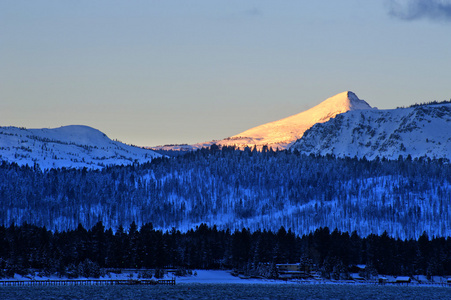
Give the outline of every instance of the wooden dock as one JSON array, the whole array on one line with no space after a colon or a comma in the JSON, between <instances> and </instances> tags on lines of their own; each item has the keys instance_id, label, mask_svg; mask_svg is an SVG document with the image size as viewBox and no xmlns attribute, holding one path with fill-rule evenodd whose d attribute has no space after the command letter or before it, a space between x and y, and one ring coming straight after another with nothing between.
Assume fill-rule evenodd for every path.
<instances>
[{"instance_id":1,"label":"wooden dock","mask_svg":"<svg viewBox=\"0 0 451 300\"><path fill-rule=\"evenodd\" d=\"M25 280L21 281L17 280L6 280L0 281L0 286L68 286L91 285L99 286L116 285L175 285L177 280L173 279L165 280L100 280L102 279L96 280L97 279L89 280Z\"/></svg>"}]
</instances>

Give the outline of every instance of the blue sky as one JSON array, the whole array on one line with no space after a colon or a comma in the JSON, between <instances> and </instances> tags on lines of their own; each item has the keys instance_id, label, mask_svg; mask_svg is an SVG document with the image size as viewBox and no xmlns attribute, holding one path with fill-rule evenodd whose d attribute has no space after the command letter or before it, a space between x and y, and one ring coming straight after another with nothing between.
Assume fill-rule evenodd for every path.
<instances>
[{"instance_id":1,"label":"blue sky","mask_svg":"<svg viewBox=\"0 0 451 300\"><path fill-rule=\"evenodd\" d=\"M174 143L193 143L228 137L258 125L301 112L338 93L350 90L377 108L393 108L431 100L451 99L451 0L405 0L233 1L19 1L0 1L0 125L36 128L80 124L91 126L104 132L110 137L131 144L146 146Z\"/></svg>"}]
</instances>

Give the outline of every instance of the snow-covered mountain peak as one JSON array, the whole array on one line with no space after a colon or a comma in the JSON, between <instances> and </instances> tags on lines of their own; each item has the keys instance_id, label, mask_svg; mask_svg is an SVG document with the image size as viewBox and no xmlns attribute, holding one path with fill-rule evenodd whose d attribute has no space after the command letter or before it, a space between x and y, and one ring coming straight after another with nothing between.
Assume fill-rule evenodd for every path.
<instances>
[{"instance_id":1,"label":"snow-covered mountain peak","mask_svg":"<svg viewBox=\"0 0 451 300\"><path fill-rule=\"evenodd\" d=\"M303 136L304 132L315 124L325 122L339 114L349 111L354 110L371 109L371 106L366 102L358 98L355 93L349 91L345 91L327 99L314 107L308 110L286 118L258 126L219 142L217 144L226 145L235 145L241 148L248 146L249 147L255 146L260 147L267 145L274 148L284 149L288 147L295 141Z\"/></svg>"},{"instance_id":2,"label":"snow-covered mountain peak","mask_svg":"<svg viewBox=\"0 0 451 300\"><path fill-rule=\"evenodd\" d=\"M43 169L67 167L99 169L109 165L124 165L131 164L135 162L143 163L161 155L149 150L128 145L110 139L102 132L91 127L80 125L71 125L58 128L31 129L12 127L0 127L0 161L3 160L10 162L15 162L21 165L27 164L31 166L37 164Z\"/></svg>"},{"instance_id":3,"label":"snow-covered mountain peak","mask_svg":"<svg viewBox=\"0 0 451 300\"><path fill-rule=\"evenodd\" d=\"M345 91L327 99L315 106L307 110L280 120L275 121L258 126L222 140L208 142L191 145L176 146L172 145L153 147L150 149L161 150L168 150L185 151L197 149L215 144L223 146L235 146L242 149L248 147L253 148L254 146L260 149L264 146L272 147L274 149L285 149L292 145L294 142L303 136L304 132L317 123L324 123L338 115L348 111L372 109L370 105L365 101L358 98L356 94L350 91Z\"/></svg>"},{"instance_id":4,"label":"snow-covered mountain peak","mask_svg":"<svg viewBox=\"0 0 451 300\"><path fill-rule=\"evenodd\" d=\"M44 135L48 138L54 138L62 142L73 143L83 145L95 145L99 142L108 138L104 133L94 128L88 126L82 125L70 125L57 128L47 129L41 129L37 130L33 129L29 129L35 134Z\"/></svg>"},{"instance_id":5,"label":"snow-covered mountain peak","mask_svg":"<svg viewBox=\"0 0 451 300\"><path fill-rule=\"evenodd\" d=\"M358 98L356 94L348 90L347 95L350 105L350 109L353 110L371 109L372 107L364 100Z\"/></svg>"},{"instance_id":6,"label":"snow-covered mountain peak","mask_svg":"<svg viewBox=\"0 0 451 300\"><path fill-rule=\"evenodd\" d=\"M366 101L359 99L355 93L348 91L346 91L329 98L312 108L292 117L310 118L310 123L314 122L310 127L316 123L321 123L325 122L339 114L349 111L367 109L371 109L371 107Z\"/></svg>"},{"instance_id":7,"label":"snow-covered mountain peak","mask_svg":"<svg viewBox=\"0 0 451 300\"><path fill-rule=\"evenodd\" d=\"M350 91L346 91L329 98L307 111L308 112L323 114L330 112L341 113L353 110L371 109L371 106L365 101L358 98L356 94Z\"/></svg>"}]
</instances>

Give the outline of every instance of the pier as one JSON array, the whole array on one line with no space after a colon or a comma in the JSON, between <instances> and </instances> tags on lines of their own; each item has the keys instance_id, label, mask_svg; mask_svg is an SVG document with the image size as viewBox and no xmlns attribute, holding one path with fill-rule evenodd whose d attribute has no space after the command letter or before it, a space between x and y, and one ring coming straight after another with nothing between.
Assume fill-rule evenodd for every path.
<instances>
[{"instance_id":1,"label":"pier","mask_svg":"<svg viewBox=\"0 0 451 300\"><path fill-rule=\"evenodd\" d=\"M173 279L157 280L99 280L94 279L90 280L25 280L21 281L17 280L8 280L0 281L0 286L68 286L91 285L99 286L116 285L175 285L177 280Z\"/></svg>"}]
</instances>

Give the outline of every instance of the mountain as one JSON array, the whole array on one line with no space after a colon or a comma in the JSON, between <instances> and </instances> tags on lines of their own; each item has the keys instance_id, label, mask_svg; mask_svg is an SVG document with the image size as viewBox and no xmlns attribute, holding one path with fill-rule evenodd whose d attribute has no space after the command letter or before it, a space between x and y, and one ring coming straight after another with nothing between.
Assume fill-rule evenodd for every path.
<instances>
[{"instance_id":1,"label":"mountain","mask_svg":"<svg viewBox=\"0 0 451 300\"><path fill-rule=\"evenodd\" d=\"M378 156L396 160L400 155L405 157L409 155L413 158L422 157L451 159L451 104L445 104L417 105L413 107L387 110L372 110L350 111L334 118L325 123L317 124L305 132L304 136L290 147L306 154L324 155L332 154L338 157L354 157L372 159Z\"/></svg>"},{"instance_id":2,"label":"mountain","mask_svg":"<svg viewBox=\"0 0 451 300\"><path fill-rule=\"evenodd\" d=\"M225 145L235 145L241 148L248 146L259 146L268 145L268 147L283 149L287 148L294 142L302 137L305 131L315 124L326 122L340 114L349 111L372 109L364 100L360 100L353 92L348 91L336 95L322 102L318 105L308 110L283 119L258 126L224 140L218 142L218 144Z\"/></svg>"},{"instance_id":3,"label":"mountain","mask_svg":"<svg viewBox=\"0 0 451 300\"><path fill-rule=\"evenodd\" d=\"M364 110L372 109L366 101L360 99L352 92L346 91L329 98L316 106L308 110L277 121L264 124L250 129L238 134L222 140L208 142L191 145L172 145L153 147L151 149L160 150L174 150L185 151L197 149L215 144L225 146L235 146L242 149L246 147L255 147L260 148L266 145L273 148L286 149L297 140L303 136L304 132L315 124L326 122L332 118L347 111Z\"/></svg>"},{"instance_id":4,"label":"mountain","mask_svg":"<svg viewBox=\"0 0 451 300\"><path fill-rule=\"evenodd\" d=\"M162 156L153 151L124 144L120 142L109 139L105 134L98 130L90 127L78 125L72 125L51 129L29 129L13 127L0 127L0 161L14 162L20 165L26 165L33 166L37 164L43 169L69 167L81 168L86 167L90 169L99 169L109 165L127 165L136 162L143 163L149 161L153 158Z\"/></svg>"}]
</instances>

